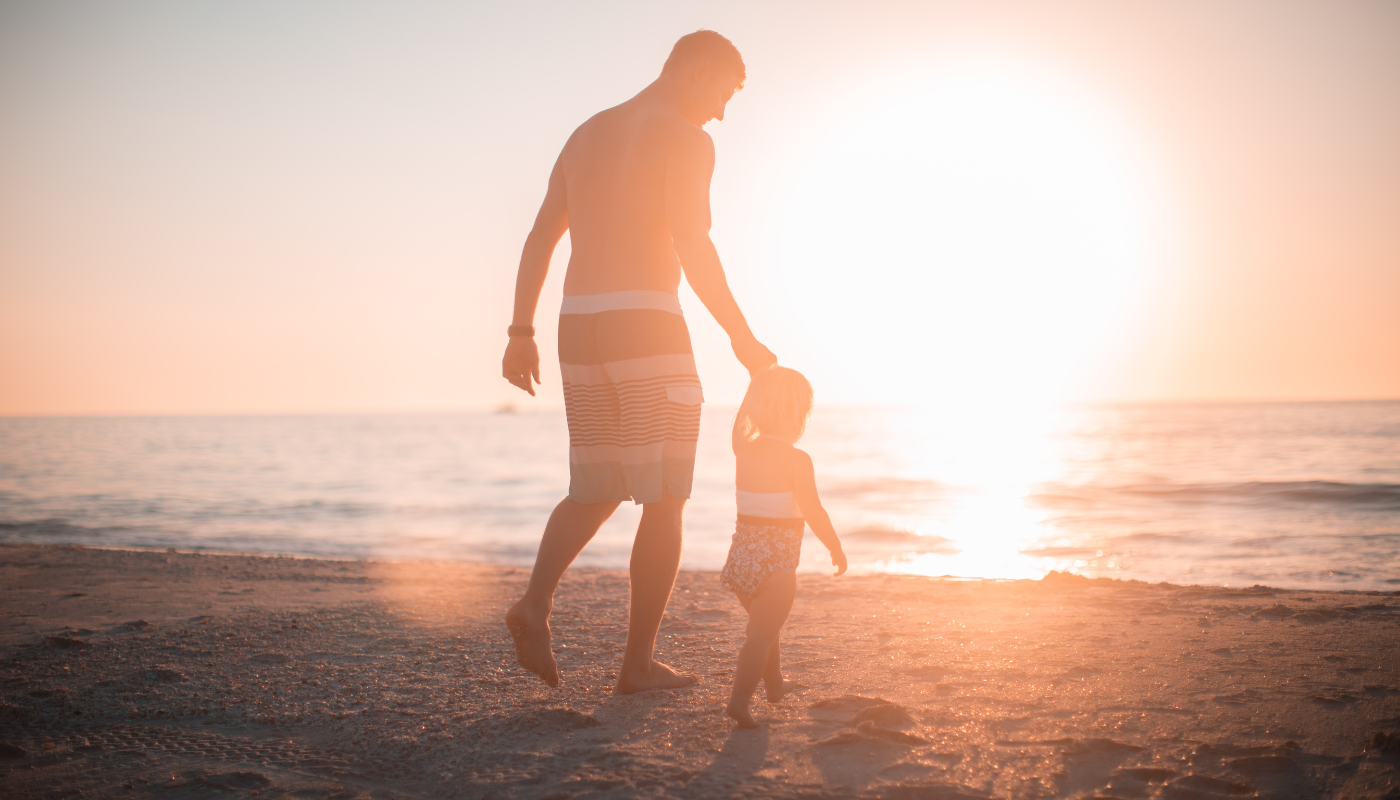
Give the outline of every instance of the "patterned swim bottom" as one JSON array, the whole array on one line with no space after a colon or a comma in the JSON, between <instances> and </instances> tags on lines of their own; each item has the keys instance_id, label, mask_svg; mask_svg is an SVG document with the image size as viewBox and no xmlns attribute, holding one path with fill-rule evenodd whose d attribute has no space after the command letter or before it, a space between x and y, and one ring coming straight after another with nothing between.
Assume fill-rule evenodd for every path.
<instances>
[{"instance_id":1,"label":"patterned swim bottom","mask_svg":"<svg viewBox=\"0 0 1400 800\"><path fill-rule=\"evenodd\" d=\"M800 525L794 526L790 524L768 525L750 524L741 521L737 523L730 550L720 577L722 585L732 591L744 602L751 601L766 579L776 572L793 573L798 565L804 528Z\"/></svg>"},{"instance_id":2,"label":"patterned swim bottom","mask_svg":"<svg viewBox=\"0 0 1400 800\"><path fill-rule=\"evenodd\" d=\"M691 492L703 394L696 370L689 334L676 294L657 291L628 291L564 297L559 324L559 353L570 438L570 498L581 503L631 500L640 504L660 501L665 497L688 498Z\"/></svg>"}]
</instances>

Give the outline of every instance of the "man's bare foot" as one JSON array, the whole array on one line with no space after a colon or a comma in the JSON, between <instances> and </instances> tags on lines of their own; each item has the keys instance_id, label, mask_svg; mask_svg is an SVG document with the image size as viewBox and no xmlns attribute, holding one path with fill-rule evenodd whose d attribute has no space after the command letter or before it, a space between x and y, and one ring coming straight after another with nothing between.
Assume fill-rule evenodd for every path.
<instances>
[{"instance_id":1,"label":"man's bare foot","mask_svg":"<svg viewBox=\"0 0 1400 800\"><path fill-rule=\"evenodd\" d=\"M522 601L511 608L504 619L513 638L518 664L540 677L551 688L559 686L559 679L556 661L552 653L551 636L547 618L532 615Z\"/></svg>"},{"instance_id":2,"label":"man's bare foot","mask_svg":"<svg viewBox=\"0 0 1400 800\"><path fill-rule=\"evenodd\" d=\"M747 705L739 706L731 702L725 708L726 715L735 720L739 727L751 729L760 727L761 724L753 717Z\"/></svg>"},{"instance_id":3,"label":"man's bare foot","mask_svg":"<svg viewBox=\"0 0 1400 800\"><path fill-rule=\"evenodd\" d=\"M624 669L619 675L615 690L619 694L627 694L656 689L676 689L695 684L697 680L695 676L678 672L663 663L654 660L650 661L650 669L644 673L630 672Z\"/></svg>"},{"instance_id":4,"label":"man's bare foot","mask_svg":"<svg viewBox=\"0 0 1400 800\"><path fill-rule=\"evenodd\" d=\"M806 688L805 685L798 682L784 679L780 687L775 691L770 687L767 688L767 701L770 703L778 703L789 694L796 690Z\"/></svg>"}]
</instances>

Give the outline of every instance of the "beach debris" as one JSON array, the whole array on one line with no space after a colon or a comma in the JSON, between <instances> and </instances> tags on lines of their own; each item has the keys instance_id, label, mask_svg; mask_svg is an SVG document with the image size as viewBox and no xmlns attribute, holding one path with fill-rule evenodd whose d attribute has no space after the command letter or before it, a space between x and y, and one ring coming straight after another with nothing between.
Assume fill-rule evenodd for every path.
<instances>
[{"instance_id":1,"label":"beach debris","mask_svg":"<svg viewBox=\"0 0 1400 800\"><path fill-rule=\"evenodd\" d=\"M92 646L86 641L72 637L66 636L49 636L45 638L46 645L51 648L60 649L69 649L84 650Z\"/></svg>"},{"instance_id":2,"label":"beach debris","mask_svg":"<svg viewBox=\"0 0 1400 800\"><path fill-rule=\"evenodd\" d=\"M1173 782L1172 786L1187 789L1229 795L1245 795L1252 794L1255 790L1249 786L1209 776L1192 774L1185 776Z\"/></svg>"},{"instance_id":3,"label":"beach debris","mask_svg":"<svg viewBox=\"0 0 1400 800\"><path fill-rule=\"evenodd\" d=\"M119 624L118 628L123 630L137 632L147 632L155 630L155 626L148 622L140 619Z\"/></svg>"},{"instance_id":4,"label":"beach debris","mask_svg":"<svg viewBox=\"0 0 1400 800\"><path fill-rule=\"evenodd\" d=\"M7 759L14 759L23 758L28 752L22 747L7 741L0 741L0 758Z\"/></svg>"},{"instance_id":5,"label":"beach debris","mask_svg":"<svg viewBox=\"0 0 1400 800\"><path fill-rule=\"evenodd\" d=\"M1321 695L1310 695L1309 700L1326 705L1343 705L1357 701L1357 698L1345 692L1339 692L1331 696Z\"/></svg>"},{"instance_id":6,"label":"beach debris","mask_svg":"<svg viewBox=\"0 0 1400 800\"><path fill-rule=\"evenodd\" d=\"M47 741L49 742L44 742L41 746L43 750L48 751L52 751L56 749L56 744L51 741Z\"/></svg>"}]
</instances>

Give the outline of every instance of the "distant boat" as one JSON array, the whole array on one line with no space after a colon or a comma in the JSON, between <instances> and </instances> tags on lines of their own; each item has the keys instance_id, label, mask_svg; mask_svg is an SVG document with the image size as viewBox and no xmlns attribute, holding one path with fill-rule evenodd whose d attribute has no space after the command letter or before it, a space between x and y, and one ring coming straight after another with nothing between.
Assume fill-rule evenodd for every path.
<instances>
[{"instance_id":1,"label":"distant boat","mask_svg":"<svg viewBox=\"0 0 1400 800\"><path fill-rule=\"evenodd\" d=\"M517 406L511 402L505 402L495 408L494 413L499 414L512 414L517 413Z\"/></svg>"}]
</instances>

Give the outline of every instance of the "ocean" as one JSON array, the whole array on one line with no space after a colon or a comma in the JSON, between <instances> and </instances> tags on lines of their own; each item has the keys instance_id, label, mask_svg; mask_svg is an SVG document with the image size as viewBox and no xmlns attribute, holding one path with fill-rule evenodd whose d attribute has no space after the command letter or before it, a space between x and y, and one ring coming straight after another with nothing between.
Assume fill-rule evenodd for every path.
<instances>
[{"instance_id":1,"label":"ocean","mask_svg":"<svg viewBox=\"0 0 1400 800\"><path fill-rule=\"evenodd\" d=\"M869 408L818 408L801 445L815 460L819 487L855 570L982 578L1036 578L1056 569L1089 576L1210 585L1400 591L1400 401L1379 402L1088 405L976 414ZM567 430L562 412L444 414L184 417L0 418L0 541L384 559L444 559L530 565L547 515L567 490ZM734 527L733 461L728 442L732 409L706 408L694 489L687 511L683 568L720 568ZM639 509L626 503L580 556L580 565L625 568ZM830 570L825 550L810 533L805 538L802 571Z\"/></svg>"}]
</instances>

